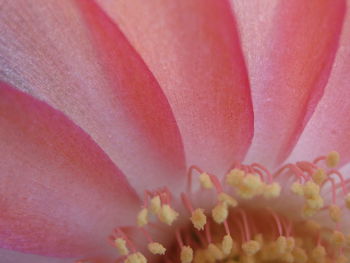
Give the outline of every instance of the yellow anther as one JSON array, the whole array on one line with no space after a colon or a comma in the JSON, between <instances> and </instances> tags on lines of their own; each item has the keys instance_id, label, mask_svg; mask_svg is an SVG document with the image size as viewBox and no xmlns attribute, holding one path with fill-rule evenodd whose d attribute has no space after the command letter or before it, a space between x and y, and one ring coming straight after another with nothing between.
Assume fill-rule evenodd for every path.
<instances>
[{"instance_id":1,"label":"yellow anther","mask_svg":"<svg viewBox=\"0 0 350 263\"><path fill-rule=\"evenodd\" d=\"M250 240L242 244L242 249L246 255L250 255L251 256L256 254L261 248L260 243L254 240Z\"/></svg>"},{"instance_id":2,"label":"yellow anther","mask_svg":"<svg viewBox=\"0 0 350 263\"><path fill-rule=\"evenodd\" d=\"M306 202L309 208L310 207L311 209L315 209L317 210L321 209L324 205L324 201L322 197L319 195L317 195L311 198L306 199Z\"/></svg>"},{"instance_id":3,"label":"yellow anther","mask_svg":"<svg viewBox=\"0 0 350 263\"><path fill-rule=\"evenodd\" d=\"M157 196L159 195L155 196L151 199L150 204L150 208L153 213L157 215L158 215L159 211L160 213L161 207L161 200L159 196Z\"/></svg>"},{"instance_id":4,"label":"yellow anther","mask_svg":"<svg viewBox=\"0 0 350 263\"><path fill-rule=\"evenodd\" d=\"M236 169L231 170L227 176L226 177L226 183L234 187L240 185L244 177L245 173L243 170L238 169L234 168Z\"/></svg>"},{"instance_id":5,"label":"yellow anther","mask_svg":"<svg viewBox=\"0 0 350 263\"><path fill-rule=\"evenodd\" d=\"M243 179L241 184L237 187L237 193L241 198L250 199L262 193L264 184L261 180L260 177L252 174L247 174Z\"/></svg>"},{"instance_id":6,"label":"yellow anther","mask_svg":"<svg viewBox=\"0 0 350 263\"><path fill-rule=\"evenodd\" d=\"M147 208L143 208L138 214L137 219L137 225L140 227L142 227L148 224L148 210Z\"/></svg>"},{"instance_id":7,"label":"yellow anther","mask_svg":"<svg viewBox=\"0 0 350 263\"><path fill-rule=\"evenodd\" d=\"M331 237L331 241L332 241L331 243L336 246L341 247L346 245L346 238L344 234L342 232L338 231L334 231Z\"/></svg>"},{"instance_id":8,"label":"yellow anther","mask_svg":"<svg viewBox=\"0 0 350 263\"><path fill-rule=\"evenodd\" d=\"M320 191L320 186L315 183L312 181L307 181L304 186L303 189L304 197L308 199L310 198L314 198L314 197L319 195Z\"/></svg>"},{"instance_id":9,"label":"yellow anther","mask_svg":"<svg viewBox=\"0 0 350 263\"><path fill-rule=\"evenodd\" d=\"M310 217L314 216L317 212L319 210L309 207L306 203L303 208L302 215L305 217Z\"/></svg>"},{"instance_id":10,"label":"yellow anther","mask_svg":"<svg viewBox=\"0 0 350 263\"><path fill-rule=\"evenodd\" d=\"M303 188L302 184L298 183L299 182L294 182L291 186L291 191L295 194L300 195L298 196L303 196L304 194Z\"/></svg>"},{"instance_id":11,"label":"yellow anther","mask_svg":"<svg viewBox=\"0 0 350 263\"><path fill-rule=\"evenodd\" d=\"M263 186L263 182L262 182L260 177L256 175L251 174L247 174L243 179L242 184L246 187L250 189L259 189Z\"/></svg>"},{"instance_id":12,"label":"yellow anther","mask_svg":"<svg viewBox=\"0 0 350 263\"><path fill-rule=\"evenodd\" d=\"M350 209L350 193L348 193L345 198L345 203L347 208Z\"/></svg>"},{"instance_id":13,"label":"yellow anther","mask_svg":"<svg viewBox=\"0 0 350 263\"><path fill-rule=\"evenodd\" d=\"M142 253L138 252L135 253L131 254L126 258L127 259L123 262L128 263L147 263L147 260Z\"/></svg>"},{"instance_id":14,"label":"yellow anther","mask_svg":"<svg viewBox=\"0 0 350 263\"><path fill-rule=\"evenodd\" d=\"M308 257L307 254L303 248L297 247L293 250L292 254L294 257L294 262L299 263L306 263L308 261Z\"/></svg>"},{"instance_id":15,"label":"yellow anther","mask_svg":"<svg viewBox=\"0 0 350 263\"><path fill-rule=\"evenodd\" d=\"M116 238L114 242L117 249L120 255L124 255L122 256L129 254L129 251L126 245L126 241L122 238Z\"/></svg>"},{"instance_id":16,"label":"yellow anther","mask_svg":"<svg viewBox=\"0 0 350 263\"><path fill-rule=\"evenodd\" d=\"M283 236L279 236L276 241L276 249L279 255L280 254L284 254L286 252L287 246L287 238Z\"/></svg>"},{"instance_id":17,"label":"yellow anther","mask_svg":"<svg viewBox=\"0 0 350 263\"><path fill-rule=\"evenodd\" d=\"M165 254L166 250L163 245L157 242L153 242L148 244L148 249L152 254L156 254L163 255Z\"/></svg>"},{"instance_id":18,"label":"yellow anther","mask_svg":"<svg viewBox=\"0 0 350 263\"><path fill-rule=\"evenodd\" d=\"M320 168L318 169L313 173L312 178L315 183L319 185L321 185L327 177L327 175L325 171L323 170L325 169Z\"/></svg>"},{"instance_id":19,"label":"yellow anther","mask_svg":"<svg viewBox=\"0 0 350 263\"><path fill-rule=\"evenodd\" d=\"M258 235L257 233L254 237L254 240L258 242L260 245L262 247L264 243L264 239L262 234L260 233Z\"/></svg>"},{"instance_id":20,"label":"yellow anther","mask_svg":"<svg viewBox=\"0 0 350 263\"><path fill-rule=\"evenodd\" d=\"M227 218L228 216L228 208L226 203L224 202L219 202L213 209L211 214L215 222L219 224L223 223Z\"/></svg>"},{"instance_id":21,"label":"yellow anther","mask_svg":"<svg viewBox=\"0 0 350 263\"><path fill-rule=\"evenodd\" d=\"M311 258L315 260L317 262L323 262L325 259L327 253L324 247L320 245L316 246L311 252Z\"/></svg>"},{"instance_id":22,"label":"yellow anther","mask_svg":"<svg viewBox=\"0 0 350 263\"><path fill-rule=\"evenodd\" d=\"M168 225L173 225L171 224L175 221L179 214L173 209L168 205L166 203L164 206L163 204L159 213L159 217L160 221Z\"/></svg>"},{"instance_id":23,"label":"yellow anther","mask_svg":"<svg viewBox=\"0 0 350 263\"><path fill-rule=\"evenodd\" d=\"M336 167L339 163L340 159L340 157L339 153L335 151L331 151L327 156L326 159L326 163L328 167L332 168Z\"/></svg>"},{"instance_id":24,"label":"yellow anther","mask_svg":"<svg viewBox=\"0 0 350 263\"><path fill-rule=\"evenodd\" d=\"M288 252L291 252L295 247L295 243L296 243L294 238L292 237L288 237L287 240L287 246L286 248Z\"/></svg>"},{"instance_id":25,"label":"yellow anther","mask_svg":"<svg viewBox=\"0 0 350 263\"><path fill-rule=\"evenodd\" d=\"M223 253L215 244L211 243L210 243L208 247L208 251L215 259L216 260L222 260L224 258L224 254Z\"/></svg>"},{"instance_id":26,"label":"yellow anther","mask_svg":"<svg viewBox=\"0 0 350 263\"><path fill-rule=\"evenodd\" d=\"M225 193L221 192L218 196L218 200L222 202L225 202L228 206L235 207L236 207L238 203L236 199L235 199L231 196Z\"/></svg>"},{"instance_id":27,"label":"yellow anther","mask_svg":"<svg viewBox=\"0 0 350 263\"><path fill-rule=\"evenodd\" d=\"M192 212L191 221L196 229L199 230L203 230L205 225L207 221L206 215L204 214L204 210L200 208L197 208Z\"/></svg>"},{"instance_id":28,"label":"yellow anther","mask_svg":"<svg viewBox=\"0 0 350 263\"><path fill-rule=\"evenodd\" d=\"M193 259L193 249L189 246L182 246L180 254L180 257L181 263L191 263Z\"/></svg>"},{"instance_id":29,"label":"yellow anther","mask_svg":"<svg viewBox=\"0 0 350 263\"><path fill-rule=\"evenodd\" d=\"M206 250L198 248L195 252L194 255L193 263L198 263L207 262L207 255Z\"/></svg>"},{"instance_id":30,"label":"yellow anther","mask_svg":"<svg viewBox=\"0 0 350 263\"><path fill-rule=\"evenodd\" d=\"M229 235L225 235L222 242L222 251L224 254L225 255L229 255L231 253L233 246L233 240L231 236Z\"/></svg>"},{"instance_id":31,"label":"yellow anther","mask_svg":"<svg viewBox=\"0 0 350 263\"><path fill-rule=\"evenodd\" d=\"M329 215L334 222L336 223L340 221L341 220L342 212L340 208L336 205L330 205L329 208Z\"/></svg>"},{"instance_id":32,"label":"yellow anther","mask_svg":"<svg viewBox=\"0 0 350 263\"><path fill-rule=\"evenodd\" d=\"M210 177L207 173L201 173L199 177L200 182L202 187L206 189L210 189L214 186Z\"/></svg>"},{"instance_id":33,"label":"yellow anther","mask_svg":"<svg viewBox=\"0 0 350 263\"><path fill-rule=\"evenodd\" d=\"M272 183L272 184L265 185L264 189L263 196L268 199L272 198L276 198L280 196L281 191L281 187L280 184L276 183Z\"/></svg>"}]
</instances>

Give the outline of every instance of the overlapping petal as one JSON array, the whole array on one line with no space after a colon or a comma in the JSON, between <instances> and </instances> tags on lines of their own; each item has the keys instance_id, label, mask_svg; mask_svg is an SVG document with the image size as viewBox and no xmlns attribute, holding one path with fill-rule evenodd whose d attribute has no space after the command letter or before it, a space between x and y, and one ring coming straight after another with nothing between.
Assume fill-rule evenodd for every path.
<instances>
[{"instance_id":1,"label":"overlapping petal","mask_svg":"<svg viewBox=\"0 0 350 263\"><path fill-rule=\"evenodd\" d=\"M108 248L106 237L116 225L129 223L139 205L137 196L124 177L102 150L93 142L91 138L59 112L51 108L46 104L6 85L1 82L0 91L0 165L1 169L0 186L0 247L38 254L58 256L84 256L101 252Z\"/></svg>"},{"instance_id":2,"label":"overlapping petal","mask_svg":"<svg viewBox=\"0 0 350 263\"><path fill-rule=\"evenodd\" d=\"M1 3L0 34L0 77L18 88L43 100L63 112L90 135L130 179L131 183L137 187L140 191L146 187L168 184L177 185L184 168L184 159L182 143L176 124L167 101L153 76L119 30L92 1L18 0Z\"/></svg>"},{"instance_id":3,"label":"overlapping petal","mask_svg":"<svg viewBox=\"0 0 350 263\"><path fill-rule=\"evenodd\" d=\"M255 132L252 146L248 154L247 161L259 161L272 166L284 160L291 151L315 108L324 91L338 46L338 42L343 23L345 8L345 0L287 1L273 1L268 5L269 11L265 13L262 7L255 17L240 15L243 43L249 51L246 57L248 62L249 68L255 117ZM245 1L248 3L238 5L240 11L251 12L251 5L253 1ZM262 31L263 27L259 23L265 26L266 31ZM263 7L265 3L259 3Z\"/></svg>"},{"instance_id":4,"label":"overlapping petal","mask_svg":"<svg viewBox=\"0 0 350 263\"><path fill-rule=\"evenodd\" d=\"M253 130L253 117L247 73L240 46L235 22L228 1L206 0L151 0L146 3L141 0L122 1L106 0L97 1L121 28L136 49L141 55L161 85L169 101L182 135L188 164L196 164L211 172L223 172L233 161L242 159L250 143Z\"/></svg>"},{"instance_id":5,"label":"overlapping petal","mask_svg":"<svg viewBox=\"0 0 350 263\"><path fill-rule=\"evenodd\" d=\"M341 160L342 164L350 161L350 149L349 145L350 131L350 120L349 116L350 110L350 15L348 11L344 25L339 47L329 80L323 98L319 103L311 119L307 125L291 156L291 159L302 158L307 158L310 156L315 156L324 154L332 150L338 150L342 157ZM350 1L347 1L349 7Z\"/></svg>"}]
</instances>

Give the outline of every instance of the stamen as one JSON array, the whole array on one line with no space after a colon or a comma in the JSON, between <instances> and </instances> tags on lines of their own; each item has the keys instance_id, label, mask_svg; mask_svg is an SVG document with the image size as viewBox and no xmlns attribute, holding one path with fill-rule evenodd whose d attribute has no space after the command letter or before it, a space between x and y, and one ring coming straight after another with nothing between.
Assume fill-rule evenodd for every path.
<instances>
[{"instance_id":1,"label":"stamen","mask_svg":"<svg viewBox=\"0 0 350 263\"><path fill-rule=\"evenodd\" d=\"M181 249L180 260L181 258L181 263L191 263L193 259L193 249L189 246L182 246Z\"/></svg>"},{"instance_id":2,"label":"stamen","mask_svg":"<svg viewBox=\"0 0 350 263\"><path fill-rule=\"evenodd\" d=\"M245 172L239 169L236 169L236 168L232 170L227 174L226 181L227 184L232 186L234 187L238 187L241 183L242 182L245 175Z\"/></svg>"},{"instance_id":3,"label":"stamen","mask_svg":"<svg viewBox=\"0 0 350 263\"><path fill-rule=\"evenodd\" d=\"M219 202L213 209L211 214L215 222L219 224L223 223L227 218L228 216L228 208L226 202Z\"/></svg>"},{"instance_id":4,"label":"stamen","mask_svg":"<svg viewBox=\"0 0 350 263\"><path fill-rule=\"evenodd\" d=\"M342 188L343 192L343 195L346 196L347 194L347 192L345 180L343 176L339 171L335 170L331 170L327 172L328 177L329 176L333 175L333 174L338 176L341 182L340 184Z\"/></svg>"},{"instance_id":5,"label":"stamen","mask_svg":"<svg viewBox=\"0 0 350 263\"><path fill-rule=\"evenodd\" d=\"M170 207L170 205L166 204L164 206L163 204L159 213L159 217L160 221L170 226L171 225L172 225L175 220L176 220L179 215L175 210Z\"/></svg>"},{"instance_id":6,"label":"stamen","mask_svg":"<svg viewBox=\"0 0 350 263\"><path fill-rule=\"evenodd\" d=\"M233 240L231 236L229 235L225 235L222 242L222 248L224 255L229 255L231 253L233 246Z\"/></svg>"},{"instance_id":7,"label":"stamen","mask_svg":"<svg viewBox=\"0 0 350 263\"><path fill-rule=\"evenodd\" d=\"M346 245L346 240L345 236L342 232L338 231L334 231L331 237L332 244L338 247L342 247Z\"/></svg>"},{"instance_id":8,"label":"stamen","mask_svg":"<svg viewBox=\"0 0 350 263\"><path fill-rule=\"evenodd\" d=\"M281 188L280 184L279 184L275 182L275 183L270 184L265 186L263 191L263 195L266 199L270 199L279 197L281 192Z\"/></svg>"},{"instance_id":9,"label":"stamen","mask_svg":"<svg viewBox=\"0 0 350 263\"><path fill-rule=\"evenodd\" d=\"M271 185L274 181L272 174L268 171L267 167L266 169L263 165L256 163L254 163L250 166L258 168L264 171L268 178L268 181Z\"/></svg>"},{"instance_id":10,"label":"stamen","mask_svg":"<svg viewBox=\"0 0 350 263\"><path fill-rule=\"evenodd\" d=\"M206 217L204 213L204 210L200 208L198 208L192 212L191 220L194 226L197 230L203 230L205 225L207 221Z\"/></svg>"},{"instance_id":11,"label":"stamen","mask_svg":"<svg viewBox=\"0 0 350 263\"><path fill-rule=\"evenodd\" d=\"M148 241L148 249L152 254L156 254L163 255L165 254L166 250L163 246L163 245L157 242L154 242L151 236L146 229L142 228L141 229L142 231Z\"/></svg>"},{"instance_id":12,"label":"stamen","mask_svg":"<svg viewBox=\"0 0 350 263\"><path fill-rule=\"evenodd\" d=\"M329 208L329 214L331 219L336 223L338 223L341 219L342 213L340 207L339 207L336 205L330 205Z\"/></svg>"},{"instance_id":13,"label":"stamen","mask_svg":"<svg viewBox=\"0 0 350 263\"><path fill-rule=\"evenodd\" d=\"M147 263L147 260L142 253L138 252L131 254L126 258L125 263Z\"/></svg>"},{"instance_id":14,"label":"stamen","mask_svg":"<svg viewBox=\"0 0 350 263\"><path fill-rule=\"evenodd\" d=\"M212 242L212 238L210 230L210 225L209 223L205 225L205 232L208 244L210 244Z\"/></svg>"},{"instance_id":15,"label":"stamen","mask_svg":"<svg viewBox=\"0 0 350 263\"><path fill-rule=\"evenodd\" d=\"M135 245L133 243L127 236L120 228L116 228L115 231L116 235L120 236L123 240L125 240L127 245L131 248L133 252L136 252L137 251ZM122 245L125 242L121 242Z\"/></svg>"},{"instance_id":16,"label":"stamen","mask_svg":"<svg viewBox=\"0 0 350 263\"><path fill-rule=\"evenodd\" d=\"M311 258L317 262L324 262L325 260L325 258L327 254L326 250L323 246L319 245L318 246L314 248L311 252Z\"/></svg>"},{"instance_id":17,"label":"stamen","mask_svg":"<svg viewBox=\"0 0 350 263\"><path fill-rule=\"evenodd\" d=\"M280 236L284 235L283 234L283 230L282 225L278 217L275 212L271 209L269 208L268 210L271 214L274 219L277 226L277 229Z\"/></svg>"},{"instance_id":18,"label":"stamen","mask_svg":"<svg viewBox=\"0 0 350 263\"><path fill-rule=\"evenodd\" d=\"M232 207L236 207L238 204L237 200L235 199L231 196L223 192L218 195L218 200L221 202L227 203L225 204Z\"/></svg>"},{"instance_id":19,"label":"stamen","mask_svg":"<svg viewBox=\"0 0 350 263\"><path fill-rule=\"evenodd\" d=\"M200 174L204 173L203 172L200 168L194 165L192 166L190 166L189 170L188 168L187 177L188 181L187 182L187 193L191 193L192 189L192 175L193 171L195 171L199 173Z\"/></svg>"},{"instance_id":20,"label":"stamen","mask_svg":"<svg viewBox=\"0 0 350 263\"><path fill-rule=\"evenodd\" d=\"M210 177L207 173L201 173L199 177L200 182L203 188L208 189L214 188L213 187L214 185L213 184Z\"/></svg>"},{"instance_id":21,"label":"stamen","mask_svg":"<svg viewBox=\"0 0 350 263\"><path fill-rule=\"evenodd\" d=\"M333 151L329 153L326 158L326 163L329 168L333 168L337 166L340 161L340 156L338 152L334 151Z\"/></svg>"},{"instance_id":22,"label":"stamen","mask_svg":"<svg viewBox=\"0 0 350 263\"><path fill-rule=\"evenodd\" d=\"M161 209L161 200L159 196L157 196L159 195L155 196L151 199L150 204L151 211L156 215L158 215Z\"/></svg>"},{"instance_id":23,"label":"stamen","mask_svg":"<svg viewBox=\"0 0 350 263\"><path fill-rule=\"evenodd\" d=\"M139 213L137 217L137 225L140 227L142 227L148 224L148 210L147 208L143 208Z\"/></svg>"},{"instance_id":24,"label":"stamen","mask_svg":"<svg viewBox=\"0 0 350 263\"><path fill-rule=\"evenodd\" d=\"M126 245L126 241L125 240L121 238L117 238L116 240L115 238L115 246L117 247L119 254L124 255L128 255L129 253L129 251Z\"/></svg>"},{"instance_id":25,"label":"stamen","mask_svg":"<svg viewBox=\"0 0 350 263\"><path fill-rule=\"evenodd\" d=\"M219 261L223 259L224 258L224 254L223 253L215 244L211 243L208 246L208 251L209 253L214 259Z\"/></svg>"},{"instance_id":26,"label":"stamen","mask_svg":"<svg viewBox=\"0 0 350 263\"><path fill-rule=\"evenodd\" d=\"M245 237L248 242L250 239L250 231L248 222L247 217L245 213L242 209L239 209L238 211L242 218L243 223L244 227Z\"/></svg>"},{"instance_id":27,"label":"stamen","mask_svg":"<svg viewBox=\"0 0 350 263\"><path fill-rule=\"evenodd\" d=\"M313 174L312 177L313 181L319 185L323 185L321 184L326 180L327 176L327 175L323 169L321 168L317 169Z\"/></svg>"},{"instance_id":28,"label":"stamen","mask_svg":"<svg viewBox=\"0 0 350 263\"><path fill-rule=\"evenodd\" d=\"M179 245L181 249L180 256L181 263L191 263L193 259L193 249L189 246L184 246L181 236L180 232L177 229L176 234L176 238Z\"/></svg>"},{"instance_id":29,"label":"stamen","mask_svg":"<svg viewBox=\"0 0 350 263\"><path fill-rule=\"evenodd\" d=\"M246 255L251 256L256 254L261 248L259 242L258 242L254 240L250 240L242 244L242 249Z\"/></svg>"},{"instance_id":30,"label":"stamen","mask_svg":"<svg viewBox=\"0 0 350 263\"><path fill-rule=\"evenodd\" d=\"M320 156L312 162L304 161L285 164L275 172L270 172L263 164L255 163L248 165L236 163L225 176L225 180L221 181L219 176L208 173L196 166L191 166L188 171L188 179L187 192L175 197L167 187L160 188L154 191L145 191L143 204L136 217L138 231L142 231L147 240L147 248L153 254L162 256L160 262L203 263L212 263L216 262L233 263L237 259L241 263L272 262L302 263L313 262L344 263L348 258L350 251L350 236L341 231L343 208L350 208L350 179L345 179L343 175L333 167L339 164L339 153L332 152L325 156ZM121 229L117 228L110 241L118 250L124 263L145 263L148 259L139 251L144 251L145 247L138 249ZM267 208L271 199L284 198L289 190L301 197L304 205L299 214L289 218L288 210ZM195 206L197 191L206 191L207 188L215 190L215 205L207 210ZM173 246L167 249L160 243L153 240L149 227L156 231L162 231L174 236L179 248ZM303 219L300 215L308 217L327 210L330 219L336 224L332 226L323 226L318 222ZM182 215L173 208L182 205L186 210ZM174 227L175 219L182 218L176 224L176 231ZM344 204L336 203L342 196ZM196 183L196 189L192 191L192 183ZM284 175L289 180L278 180ZM330 200L330 204L324 205L325 200ZM330 183L330 187L325 186Z\"/></svg>"},{"instance_id":31,"label":"stamen","mask_svg":"<svg viewBox=\"0 0 350 263\"><path fill-rule=\"evenodd\" d=\"M166 251L166 250L163 245L157 242L153 242L148 244L148 248L151 253L154 254L164 255Z\"/></svg>"}]
</instances>

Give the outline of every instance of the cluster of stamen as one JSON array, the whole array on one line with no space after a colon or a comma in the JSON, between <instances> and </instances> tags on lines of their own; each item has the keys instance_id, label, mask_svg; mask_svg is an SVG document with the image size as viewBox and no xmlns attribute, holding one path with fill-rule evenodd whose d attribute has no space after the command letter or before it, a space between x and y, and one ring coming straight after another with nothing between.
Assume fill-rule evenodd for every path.
<instances>
[{"instance_id":1,"label":"cluster of stamen","mask_svg":"<svg viewBox=\"0 0 350 263\"><path fill-rule=\"evenodd\" d=\"M145 263L151 254L155 261L166 262L196 263L205 262L247 263L262 262L286 262L290 263L325 262L346 263L349 259L350 236L344 234L342 227L343 212L346 208L350 209L350 197L347 187L350 181L345 179L339 171L335 169L339 162L339 153L332 152L326 156L320 156L312 162L305 161L287 164L272 174L263 165L256 163L246 165L238 163L232 166L222 180L216 176L206 172L195 166L190 167L188 174L188 189L175 200L167 188L145 192L144 202L136 220L138 228L148 242L147 251L143 248L138 249L128 236L121 228L117 228L110 238L111 244L118 249L121 259L126 263ZM201 188L197 191L211 191L215 196L214 205L209 209L194 206L194 193L192 189L195 182ZM290 216L282 210L273 209L273 203L291 194L296 196L295 201L301 203L299 211L293 211L296 215ZM168 246L154 240L151 233L154 225L164 225L176 241ZM331 223L325 226L309 218L326 212ZM185 209L181 216L171 203L182 204Z\"/></svg>"}]
</instances>

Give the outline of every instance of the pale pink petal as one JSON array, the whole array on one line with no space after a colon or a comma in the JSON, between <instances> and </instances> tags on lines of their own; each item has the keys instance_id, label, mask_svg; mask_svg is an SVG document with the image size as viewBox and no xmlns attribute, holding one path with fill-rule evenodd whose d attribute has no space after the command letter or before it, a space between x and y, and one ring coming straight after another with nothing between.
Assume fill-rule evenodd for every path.
<instances>
[{"instance_id":1,"label":"pale pink petal","mask_svg":"<svg viewBox=\"0 0 350 263\"><path fill-rule=\"evenodd\" d=\"M291 1L285 0L266 4L268 11L264 15L263 8L265 3L260 3L260 10L252 12L257 16L249 16L239 15L242 32L244 49L255 49L246 54L250 72L255 119L255 132L252 146L248 154L247 161L259 161L271 166L277 164L285 159L293 148L323 93L338 44L339 37L342 26L345 9L345 0L313 0L307 1L301 0ZM239 12L251 12L252 2L247 0L248 4L237 4ZM247 24L247 17L254 21Z\"/></svg>"},{"instance_id":2,"label":"pale pink petal","mask_svg":"<svg viewBox=\"0 0 350 263\"><path fill-rule=\"evenodd\" d=\"M170 103L183 138L188 165L196 164L209 171L220 172L224 171L232 162L243 158L250 143L253 130L253 116L247 74L238 38L235 21L228 1L206 0L149 0L146 5L144 0L115 1L111 0L99 0L97 1L121 28L136 49L141 55L161 85Z\"/></svg>"},{"instance_id":3,"label":"pale pink petal","mask_svg":"<svg viewBox=\"0 0 350 263\"><path fill-rule=\"evenodd\" d=\"M67 0L63 1L45 0L19 0L2 2L1 6L0 29L0 50L1 60L0 77L17 87L45 101L55 108L63 112L90 135L128 177L133 185L140 191L146 187L154 187L158 185L179 183L184 167L184 159L182 143L176 124L167 101L156 81L145 65L115 25L92 1L77 1Z\"/></svg>"},{"instance_id":4,"label":"pale pink petal","mask_svg":"<svg viewBox=\"0 0 350 263\"><path fill-rule=\"evenodd\" d=\"M247 64L250 80L253 84L257 81L254 79L259 77L258 73L262 66L260 62L259 57L266 47L266 39L269 35L271 28L274 24L274 20L276 9L280 0L248 0L244 1L240 0L229 0L231 1L234 13L237 18L237 23L240 35L240 38L243 51Z\"/></svg>"},{"instance_id":5,"label":"pale pink petal","mask_svg":"<svg viewBox=\"0 0 350 263\"><path fill-rule=\"evenodd\" d=\"M74 259L70 258L57 258L41 256L31 254L27 254L10 250L0 249L0 258L2 263L74 263Z\"/></svg>"},{"instance_id":6,"label":"pale pink petal","mask_svg":"<svg viewBox=\"0 0 350 263\"><path fill-rule=\"evenodd\" d=\"M333 150L337 150L341 155L342 164L350 161L350 74L350 15L348 11L346 18L341 37L338 52L334 63L329 81L325 90L325 94L317 107L313 116L307 125L290 158L291 160L300 159L309 159L319 155L323 155ZM350 5L350 1L348 0L348 8Z\"/></svg>"},{"instance_id":7,"label":"pale pink petal","mask_svg":"<svg viewBox=\"0 0 350 263\"><path fill-rule=\"evenodd\" d=\"M28 95L1 83L0 90L0 180L0 247L45 255L70 256L82 256L96 253L110 248L106 239L116 225L132 223L139 201L135 193L128 184L125 178L103 151L81 129L77 127L61 113Z\"/></svg>"}]
</instances>

